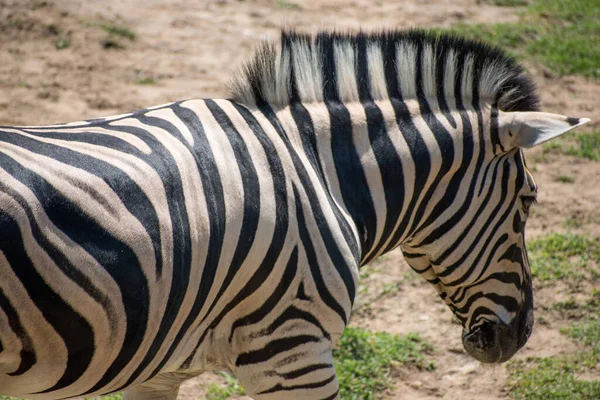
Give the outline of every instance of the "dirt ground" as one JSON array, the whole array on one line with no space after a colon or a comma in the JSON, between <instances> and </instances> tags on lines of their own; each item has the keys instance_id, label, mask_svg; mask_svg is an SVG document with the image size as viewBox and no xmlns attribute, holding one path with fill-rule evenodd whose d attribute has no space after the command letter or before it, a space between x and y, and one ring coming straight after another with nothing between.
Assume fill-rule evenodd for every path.
<instances>
[{"instance_id":1,"label":"dirt ground","mask_svg":"<svg viewBox=\"0 0 600 400\"><path fill-rule=\"evenodd\" d=\"M281 26L294 26L306 31L335 27L341 28L446 27L457 22L509 22L518 19L515 9L481 5L475 0L362 0L340 1L297 0L293 2L273 0L102 0L0 0L0 125L34 125L72 121L110 115L186 98L227 96L226 85L232 72L262 39L276 39ZM395 389L384 395L384 399L495 399L508 397L506 366L484 366L464 353L460 340L460 327L452 321L450 312L425 282L415 279L399 253L391 253L376 265L377 272L370 277L370 285L375 289L385 284L398 282L398 289L373 301L363 302L352 321L353 325L397 333L417 332L434 345L437 368L430 372L402 367L395 372ZM570 218L580 222L574 231L600 239L600 216L598 205L600 194L600 163L552 155L544 162L531 163L541 154L538 149L527 153L539 188L539 202L528 224L528 237L566 229L564 222ZM543 67L528 65L540 91L544 111L591 118L594 122L588 128L600 126L600 83L577 77L558 77ZM557 355L574 351L575 345L558 331L569 322L553 315L544 325L538 323L528 344L516 357ZM535 290L536 309L568 298L567 288L539 288ZM199 399L203 392L201 383L216 380L207 374L184 385L179 399ZM111 36L99 27L103 22L127 27L137 34L135 40ZM575 183L557 182L557 175L573 175ZM71 44L68 48L57 50L66 40Z\"/></svg>"}]
</instances>

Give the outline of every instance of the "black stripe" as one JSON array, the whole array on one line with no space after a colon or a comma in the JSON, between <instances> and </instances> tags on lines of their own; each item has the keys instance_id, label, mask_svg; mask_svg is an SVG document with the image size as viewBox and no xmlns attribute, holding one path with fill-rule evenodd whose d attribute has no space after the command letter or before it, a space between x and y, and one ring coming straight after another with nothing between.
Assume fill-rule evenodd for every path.
<instances>
[{"instance_id":1,"label":"black stripe","mask_svg":"<svg viewBox=\"0 0 600 400\"><path fill-rule=\"evenodd\" d=\"M16 376L21 375L28 371L37 361L36 355L34 350L32 341L30 336L23 326L18 313L12 305L9 299L5 295L2 289L0 287L0 309L6 314L10 328L21 342L20 359L20 363L16 371L5 373L10 376ZM3 349L0 341L0 354Z\"/></svg>"},{"instance_id":2,"label":"black stripe","mask_svg":"<svg viewBox=\"0 0 600 400\"><path fill-rule=\"evenodd\" d=\"M352 253L358 255L360 250L348 222L342 214L338 207L333 201L333 196L327 183L326 184L324 169L320 160L312 118L304 106L300 103L294 103L290 105L290 111L299 132L303 147L304 154L316 172L319 184L328 191L328 202L339 224L344 240L350 248Z\"/></svg>"},{"instance_id":3,"label":"black stripe","mask_svg":"<svg viewBox=\"0 0 600 400\"><path fill-rule=\"evenodd\" d=\"M283 299L297 273L298 267L298 248L294 247L286 266L284 272L278 285L271 293L260 307L253 312L235 321L232 326L229 341L231 342L236 329L240 327L256 324L264 320ZM271 331L270 327L260 334L262 335L269 336L276 328L275 326ZM264 275L263 282L269 277Z\"/></svg>"},{"instance_id":4,"label":"black stripe","mask_svg":"<svg viewBox=\"0 0 600 400\"><path fill-rule=\"evenodd\" d=\"M333 365L328 363L321 363L317 364L309 365L309 366L294 370L284 373L278 373L279 376L287 380L297 379L298 378L305 375L318 370L325 369L333 368Z\"/></svg>"},{"instance_id":5,"label":"black stripe","mask_svg":"<svg viewBox=\"0 0 600 400\"><path fill-rule=\"evenodd\" d=\"M328 35L322 33L316 36L315 46L320 52L319 57L322 63L323 85L323 95L325 101L332 101L339 102L339 98L337 86L337 81L334 51L334 38Z\"/></svg>"},{"instance_id":6,"label":"black stripe","mask_svg":"<svg viewBox=\"0 0 600 400\"><path fill-rule=\"evenodd\" d=\"M0 190L13 198L22 208L30 222L30 228L33 237L46 254L50 257L65 276L78 286L105 310L109 325L112 329L116 329L118 324L116 312L109 297L96 287L90 278L77 269L71 262L68 257L55 247L52 243L44 234L42 228L35 221L35 215L29 203L17 192L0 181Z\"/></svg>"},{"instance_id":7,"label":"black stripe","mask_svg":"<svg viewBox=\"0 0 600 400\"><path fill-rule=\"evenodd\" d=\"M317 343L321 341L321 338L310 335L299 335L295 336L278 339L273 340L260 349L242 353L236 358L236 367L255 364L267 361L280 354L291 350L299 346L310 343Z\"/></svg>"},{"instance_id":8,"label":"black stripe","mask_svg":"<svg viewBox=\"0 0 600 400\"><path fill-rule=\"evenodd\" d=\"M337 398L339 394L339 389L336 389L335 393L332 394L332 395L322 399L323 400L333 400Z\"/></svg>"},{"instance_id":9,"label":"black stripe","mask_svg":"<svg viewBox=\"0 0 600 400\"><path fill-rule=\"evenodd\" d=\"M310 234L306 225L303 208L296 188L294 185L294 196L296 205L296 220L297 220L300 239L304 247L309 267L318 292L321 299L328 307L336 312L344 322L344 325L347 321L347 317L346 312L334 296L332 295L323 278ZM310 213L310 210L305 211Z\"/></svg>"},{"instance_id":10,"label":"black stripe","mask_svg":"<svg viewBox=\"0 0 600 400\"><path fill-rule=\"evenodd\" d=\"M326 103L330 119L331 149L335 168L343 201L355 224L359 234L363 254L373 246L377 229L375 208L362 163L353 139L353 123L350 113L343 103L330 101Z\"/></svg>"},{"instance_id":11,"label":"black stripe","mask_svg":"<svg viewBox=\"0 0 600 400\"><path fill-rule=\"evenodd\" d=\"M423 68L429 68L428 61L424 60L422 43L417 46L417 58L416 79L417 97L419 104L420 114L423 119L432 132L440 152L441 161L441 165L435 177L428 187L420 202L418 209L413 214L413 222L408 231L408 235L411 236L426 222L435 220L441 212L445 211L459 189L458 179L455 180L455 184L452 188L445 187L446 191L450 190L434 208L428 220L424 219L425 210L429 205L434 193L437 189L444 176L449 172L453 164L455 155L454 144L452 137L442 124L437 120L436 115L428 103L423 86ZM463 166L465 166L465 161L463 157Z\"/></svg>"},{"instance_id":12,"label":"black stripe","mask_svg":"<svg viewBox=\"0 0 600 400\"><path fill-rule=\"evenodd\" d=\"M375 255L379 253L393 232L396 225L400 217L404 203L405 189L404 184L402 181L404 176L402 163L387 131L384 117L378 106L373 101L363 103L367 121L367 127L371 146L381 174L386 204L386 215L384 223L384 228L380 240L373 249L370 258L365 258L362 262L363 265L369 263ZM367 251L371 249L363 249L363 256Z\"/></svg>"},{"instance_id":13,"label":"black stripe","mask_svg":"<svg viewBox=\"0 0 600 400\"><path fill-rule=\"evenodd\" d=\"M211 312L232 281L235 275L245 260L255 240L260 212L261 207L260 200L260 184L257 173L244 139L237 130L225 112L212 100L206 100L205 102L208 108L217 122L224 131L232 147L242 180L242 185L244 193L242 226L238 238L237 244L223 284L220 288L206 314L208 316Z\"/></svg>"},{"instance_id":14,"label":"black stripe","mask_svg":"<svg viewBox=\"0 0 600 400\"><path fill-rule=\"evenodd\" d=\"M439 40L434 48L434 56L436 60L436 64L435 78L437 83L436 88L436 95L440 110L453 128L457 128L457 124L452 113L449 108L446 97L445 92L447 89L444 85L445 82L447 58L449 49L447 45L447 41Z\"/></svg>"},{"instance_id":15,"label":"black stripe","mask_svg":"<svg viewBox=\"0 0 600 400\"><path fill-rule=\"evenodd\" d=\"M271 388L257 393L258 395L273 393L281 391L289 391L309 389L316 389L321 388L327 385L332 382L336 379L336 375L334 374L330 376L330 377L320 381L311 383L294 385L289 386L285 386L278 384Z\"/></svg>"},{"instance_id":16,"label":"black stripe","mask_svg":"<svg viewBox=\"0 0 600 400\"><path fill-rule=\"evenodd\" d=\"M2 142L10 143L34 153L42 155L67 165L81 169L102 179L113 191L119 198L130 213L144 226L146 234L152 239L156 264L156 272L159 277L162 271L161 243L158 217L149 199L134 180L120 169L100 158L84 154L59 145L41 142L36 139L13 133L3 132ZM122 140L110 140L107 135L90 133L76 134L58 131L49 131L42 133L30 133L38 136L66 140L75 136L80 136L78 142L104 146L143 159L148 157L135 147ZM109 213L114 208L103 199L98 193L98 189L79 179L70 183L84 191L92 197ZM123 128L118 129L110 126L104 126L104 129L121 132L138 133L138 138L143 140L154 150L157 143L154 139L149 139L146 132L138 129L131 132L131 129ZM164 164L164 159L161 159L160 163Z\"/></svg>"},{"instance_id":17,"label":"black stripe","mask_svg":"<svg viewBox=\"0 0 600 400\"><path fill-rule=\"evenodd\" d=\"M0 211L0 250L5 256L15 275L20 281L32 301L63 341L67 350L67 364L62 376L52 387L38 393L46 393L66 387L75 382L89 366L95 350L94 341L94 334L91 325L54 291L50 287L36 269L26 250L22 232L16 220L7 213ZM28 178L31 188L36 191L37 198L48 198L49 193L56 201L52 208L45 210L56 225L56 217L64 215L71 218L65 220L78 225L87 225L83 228L94 232L93 222L84 223L78 214L75 205L71 203L59 193L48 187L46 183L31 174ZM14 161L0 153L0 161L3 166L14 165ZM111 243L111 238L107 235L107 243ZM66 234L73 233L72 230L66 230ZM19 375L27 370L18 370ZM98 256L98 252L91 251L92 254ZM26 175L22 169L21 176ZM26 363L32 362L31 357Z\"/></svg>"},{"instance_id":18,"label":"black stripe","mask_svg":"<svg viewBox=\"0 0 600 400\"><path fill-rule=\"evenodd\" d=\"M509 312L518 312L520 309L519 301L515 298L510 296L505 296L495 293L476 292L471 294L471 295L463 307L457 308L457 313L466 314L477 300L484 298L504 307ZM478 312L485 307L478 307L470 313L471 317L471 321L476 321L478 316ZM493 311L489 314L496 315Z\"/></svg>"},{"instance_id":19,"label":"black stripe","mask_svg":"<svg viewBox=\"0 0 600 400\"><path fill-rule=\"evenodd\" d=\"M505 158L503 167L501 189L501 200L484 225L479 231L484 232L499 212L503 205L507 205L505 212L499 216L496 223L492 228L481 250L473 262L473 265L477 265L499 229L504 223L514 209L514 205L518 196L518 190L515 190L513 197L507 200L508 189L510 177L510 160ZM514 187L519 188L524 184L524 172L521 168L517 168L517 176L514 182ZM454 270L460 266L464 261L463 257L454 264L446 268L439 276L447 276L446 270ZM465 254L468 255L472 253L474 246L473 244ZM448 285L458 285L458 282L452 282ZM517 158L519 152L515 152Z\"/></svg>"},{"instance_id":20,"label":"black stripe","mask_svg":"<svg viewBox=\"0 0 600 400\"><path fill-rule=\"evenodd\" d=\"M370 83L368 70L367 49L367 39L364 33L361 32L357 34L355 41L356 78L359 98L361 102L367 102L372 100L370 89Z\"/></svg>"},{"instance_id":21,"label":"black stripe","mask_svg":"<svg viewBox=\"0 0 600 400\"><path fill-rule=\"evenodd\" d=\"M306 311L300 309L292 305L287 308L272 324L260 334L264 336L274 334L272 333L287 322L293 320L302 320L311 324L315 326L320 329L324 337L328 340L330 340L330 335L323 327L317 318L312 314ZM255 323L259 321L255 321Z\"/></svg>"}]
</instances>

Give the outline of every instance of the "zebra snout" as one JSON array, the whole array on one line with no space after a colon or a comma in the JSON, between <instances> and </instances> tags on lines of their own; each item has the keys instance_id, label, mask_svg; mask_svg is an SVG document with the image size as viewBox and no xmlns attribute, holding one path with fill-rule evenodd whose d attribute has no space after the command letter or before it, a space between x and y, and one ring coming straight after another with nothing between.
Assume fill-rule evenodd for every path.
<instances>
[{"instance_id":1,"label":"zebra snout","mask_svg":"<svg viewBox=\"0 0 600 400\"><path fill-rule=\"evenodd\" d=\"M509 360L518 350L524 346L532 332L533 320L533 309L528 307L524 307L509 325L501 321L493 322L487 321L476 329L470 332L463 330L462 341L465 349L469 355L483 363L501 363Z\"/></svg>"}]
</instances>

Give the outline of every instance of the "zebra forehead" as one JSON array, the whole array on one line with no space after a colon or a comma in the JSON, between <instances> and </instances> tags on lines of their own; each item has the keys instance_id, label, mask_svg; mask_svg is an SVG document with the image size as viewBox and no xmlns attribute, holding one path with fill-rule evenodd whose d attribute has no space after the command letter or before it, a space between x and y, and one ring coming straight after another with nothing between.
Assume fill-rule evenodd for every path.
<instances>
[{"instance_id":1,"label":"zebra forehead","mask_svg":"<svg viewBox=\"0 0 600 400\"><path fill-rule=\"evenodd\" d=\"M232 100L247 105L266 103L277 106L284 106L295 101L306 103L329 101L349 102L393 98L405 100L419 96L428 98L460 96L463 104L480 101L497 104L503 111L536 111L539 103L533 82L514 59L498 48L448 33L413 29L372 32L321 32L315 35L303 34L290 29L282 31L279 47L266 41L239 72L234 75L230 86Z\"/></svg>"}]
</instances>

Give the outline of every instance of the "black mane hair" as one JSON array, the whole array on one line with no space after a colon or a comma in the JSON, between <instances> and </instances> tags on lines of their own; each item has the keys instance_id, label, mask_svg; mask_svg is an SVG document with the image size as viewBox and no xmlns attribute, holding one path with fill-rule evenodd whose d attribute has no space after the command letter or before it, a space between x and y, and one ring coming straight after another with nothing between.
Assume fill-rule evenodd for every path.
<instances>
[{"instance_id":1,"label":"black mane hair","mask_svg":"<svg viewBox=\"0 0 600 400\"><path fill-rule=\"evenodd\" d=\"M463 104L482 100L495 104L503 111L535 111L540 107L534 84L518 63L499 48L452 34L413 29L409 30L393 30L371 33L359 32L321 32L316 35L301 34L293 30L282 31L280 47L265 42L238 75L234 76L231 88L232 100L248 105L266 103L276 106L284 106L297 100L305 103L329 101L349 102L390 98L407 99L423 96L427 98L435 97L443 101L459 97Z\"/></svg>"}]
</instances>

